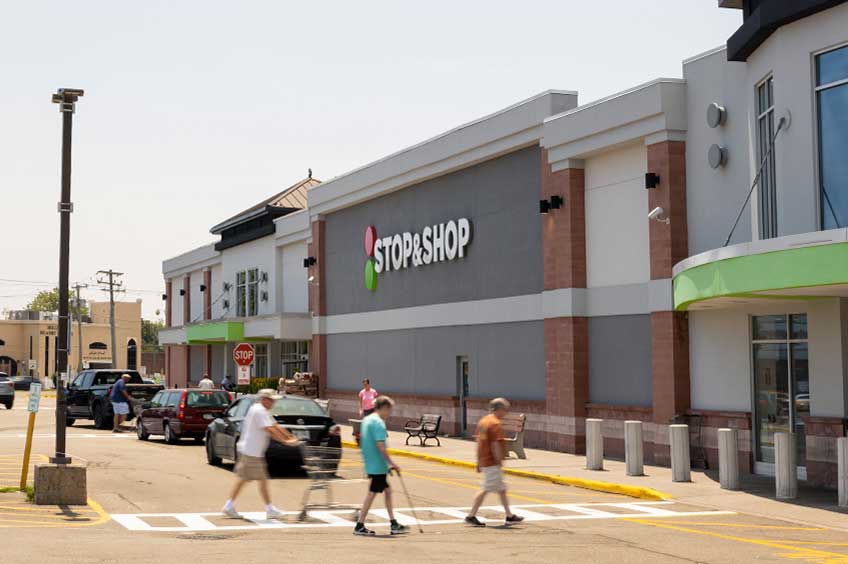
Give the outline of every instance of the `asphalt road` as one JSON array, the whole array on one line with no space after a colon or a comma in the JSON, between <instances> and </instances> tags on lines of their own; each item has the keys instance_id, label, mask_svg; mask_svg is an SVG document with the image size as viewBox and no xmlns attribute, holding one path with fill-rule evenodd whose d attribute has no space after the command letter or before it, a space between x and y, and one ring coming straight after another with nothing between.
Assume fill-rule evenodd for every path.
<instances>
[{"instance_id":1,"label":"asphalt road","mask_svg":"<svg viewBox=\"0 0 848 564\"><path fill-rule=\"evenodd\" d=\"M88 492L93 504L82 508L38 507L26 503L19 494L0 494L0 554L3 562L126 563L161 561L219 563L287 561L308 563L423 562L508 562L663 563L693 562L716 563L789 562L848 563L848 533L740 514L727 514L679 503L646 503L632 498L509 477L511 503L528 518L523 524L506 528L493 497L481 515L491 520L487 529L470 529L460 522L475 492L478 477L473 471L412 459L398 459L415 510L414 514L396 477L392 481L401 518L413 524L417 515L424 531L391 538L380 510L370 519L379 537L362 538L351 535L351 509L313 510L303 522L298 519L304 492L312 482L296 471L274 476L271 489L275 505L289 513L281 521L265 522L256 488L249 487L237 504L248 520L224 519L217 514L233 480L230 466L207 466L203 448L190 442L171 446L157 439L141 443L134 434L114 435L81 423L69 430L68 445L73 459L88 465ZM19 477L27 415L23 396L13 411L0 410L0 486L16 484ZM361 502L365 487L357 451L345 449L339 480L330 485L334 503L353 507ZM38 417L33 451L37 463L52 452L53 440L53 403L48 399ZM323 502L325 491L315 491L312 499Z\"/></svg>"}]
</instances>

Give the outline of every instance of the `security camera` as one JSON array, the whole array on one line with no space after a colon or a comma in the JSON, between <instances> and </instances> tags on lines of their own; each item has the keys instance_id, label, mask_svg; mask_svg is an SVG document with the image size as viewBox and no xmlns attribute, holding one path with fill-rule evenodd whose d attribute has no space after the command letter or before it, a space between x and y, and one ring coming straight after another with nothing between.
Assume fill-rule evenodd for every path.
<instances>
[{"instance_id":1,"label":"security camera","mask_svg":"<svg viewBox=\"0 0 848 564\"><path fill-rule=\"evenodd\" d=\"M663 218L661 217L665 211L662 207L656 207L648 213L648 219L668 224L670 221L668 217Z\"/></svg>"}]
</instances>

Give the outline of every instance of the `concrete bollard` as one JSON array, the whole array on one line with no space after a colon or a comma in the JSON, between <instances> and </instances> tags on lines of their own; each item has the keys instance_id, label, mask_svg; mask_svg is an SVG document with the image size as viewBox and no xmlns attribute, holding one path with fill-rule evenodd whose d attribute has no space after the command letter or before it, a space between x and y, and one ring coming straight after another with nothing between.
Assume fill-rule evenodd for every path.
<instances>
[{"instance_id":1,"label":"concrete bollard","mask_svg":"<svg viewBox=\"0 0 848 564\"><path fill-rule=\"evenodd\" d=\"M688 425L682 424L669 425L672 477L673 482L687 482L691 481L691 469L689 439L689 429Z\"/></svg>"},{"instance_id":2,"label":"concrete bollard","mask_svg":"<svg viewBox=\"0 0 848 564\"><path fill-rule=\"evenodd\" d=\"M588 470L603 470L603 442L602 419L590 419L586 419L586 465Z\"/></svg>"},{"instance_id":3,"label":"concrete bollard","mask_svg":"<svg viewBox=\"0 0 848 564\"><path fill-rule=\"evenodd\" d=\"M840 507L848 507L848 437L837 438L838 468L838 502Z\"/></svg>"},{"instance_id":4,"label":"concrete bollard","mask_svg":"<svg viewBox=\"0 0 848 564\"><path fill-rule=\"evenodd\" d=\"M643 451L642 422L630 420L624 423L626 474L629 476L640 476L644 475Z\"/></svg>"},{"instance_id":5,"label":"concrete bollard","mask_svg":"<svg viewBox=\"0 0 848 564\"><path fill-rule=\"evenodd\" d=\"M794 433L774 433L775 451L775 475L776 495L777 499L793 499L797 497L797 473L796 450L796 440Z\"/></svg>"},{"instance_id":6,"label":"concrete bollard","mask_svg":"<svg viewBox=\"0 0 848 564\"><path fill-rule=\"evenodd\" d=\"M737 448L738 442L738 432L736 429L722 428L718 430L719 464L720 487L723 489L734 490L739 490L739 469Z\"/></svg>"}]
</instances>

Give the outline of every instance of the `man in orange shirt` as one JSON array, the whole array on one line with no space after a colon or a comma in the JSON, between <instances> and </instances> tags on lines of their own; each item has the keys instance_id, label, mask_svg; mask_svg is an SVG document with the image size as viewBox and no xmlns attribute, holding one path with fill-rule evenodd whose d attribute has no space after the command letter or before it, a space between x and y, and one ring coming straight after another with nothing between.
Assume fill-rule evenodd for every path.
<instances>
[{"instance_id":1,"label":"man in orange shirt","mask_svg":"<svg viewBox=\"0 0 848 564\"><path fill-rule=\"evenodd\" d=\"M485 524L475 516L488 492L495 492L499 494L506 515L505 524L509 525L523 521L523 517L513 514L509 507L506 484L503 479L502 470L502 462L506 454L504 439L501 423L501 419L507 414L510 406L509 402L503 398L495 398L489 404L491 413L480 420L477 427L477 473L483 473L482 488L475 498L471 511L465 519L466 524L484 528Z\"/></svg>"}]
</instances>

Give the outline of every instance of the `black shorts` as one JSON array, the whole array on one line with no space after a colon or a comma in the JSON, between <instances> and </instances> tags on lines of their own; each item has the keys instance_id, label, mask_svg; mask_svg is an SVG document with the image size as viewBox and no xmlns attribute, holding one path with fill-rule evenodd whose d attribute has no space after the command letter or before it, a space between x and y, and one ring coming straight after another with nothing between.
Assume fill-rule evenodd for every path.
<instances>
[{"instance_id":1,"label":"black shorts","mask_svg":"<svg viewBox=\"0 0 848 564\"><path fill-rule=\"evenodd\" d=\"M375 493L382 493L386 489L390 488L387 481L387 474L377 474L375 475L368 475L371 480L370 484L369 491Z\"/></svg>"},{"instance_id":2,"label":"black shorts","mask_svg":"<svg viewBox=\"0 0 848 564\"><path fill-rule=\"evenodd\" d=\"M371 409L364 409L363 412L363 418L375 412L373 408Z\"/></svg>"}]
</instances>

